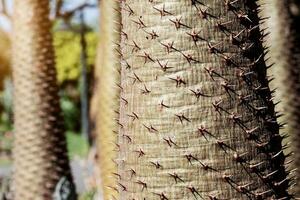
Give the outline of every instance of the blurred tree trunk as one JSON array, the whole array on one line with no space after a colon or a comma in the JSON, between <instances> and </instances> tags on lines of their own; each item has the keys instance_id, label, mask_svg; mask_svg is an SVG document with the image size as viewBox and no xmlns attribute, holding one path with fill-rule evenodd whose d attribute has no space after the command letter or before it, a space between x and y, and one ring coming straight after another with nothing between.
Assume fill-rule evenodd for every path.
<instances>
[{"instance_id":1,"label":"blurred tree trunk","mask_svg":"<svg viewBox=\"0 0 300 200\"><path fill-rule=\"evenodd\" d=\"M117 191L113 188L117 185L113 174L117 171L114 161L117 155L115 151L117 139L115 132L117 131L118 127L114 119L118 117L117 113L119 106L119 90L118 86L119 82L119 56L117 52L120 35L119 30L120 15L119 10L119 3L114 0L106 0L100 2L101 14L101 23L97 56L95 72L95 84L94 95L92 101L91 110L92 118L95 124L96 137L98 160L101 177L101 189L105 199L111 199L114 197L118 200Z\"/></svg>"},{"instance_id":2,"label":"blurred tree trunk","mask_svg":"<svg viewBox=\"0 0 300 200\"><path fill-rule=\"evenodd\" d=\"M119 151L117 180L121 199L160 199L164 200L181 199L290 199L287 189L290 181L286 178L284 163L285 157L282 151L282 137L278 134L281 125L277 123L272 100L272 93L269 88L266 73L267 67L263 57L262 37L258 28L258 8L255 2L246 0L236 1L174 1L170 0L160 3L156 1L128 0L122 1L121 12L122 17L121 44L122 59L121 72L121 96L118 145Z\"/></svg>"},{"instance_id":3,"label":"blurred tree trunk","mask_svg":"<svg viewBox=\"0 0 300 200\"><path fill-rule=\"evenodd\" d=\"M87 43L85 38L86 32L86 27L84 19L84 11L80 9L80 47L81 45L80 60L81 69L80 78L80 99L81 103L80 108L81 106L81 133L83 137L87 140L90 145L91 143L90 131L89 122L90 122L89 115L89 102L88 104L89 94L88 89L89 87L87 70L88 66L87 61Z\"/></svg>"},{"instance_id":4,"label":"blurred tree trunk","mask_svg":"<svg viewBox=\"0 0 300 200\"><path fill-rule=\"evenodd\" d=\"M0 90L3 90L4 83L4 79L8 77L10 74L10 68L11 62L10 64L11 48L11 39L7 33L1 30L0 31L0 70Z\"/></svg>"},{"instance_id":5,"label":"blurred tree trunk","mask_svg":"<svg viewBox=\"0 0 300 200\"><path fill-rule=\"evenodd\" d=\"M14 145L14 173L13 178L14 200L28 200L75 199L74 187L70 171L66 147L66 140L63 125L63 120L60 109L55 67L53 47L52 45L51 24L49 20L49 0L15 0L14 4L13 27L14 25L13 48L13 71L14 93L15 138Z\"/></svg>"}]
</instances>

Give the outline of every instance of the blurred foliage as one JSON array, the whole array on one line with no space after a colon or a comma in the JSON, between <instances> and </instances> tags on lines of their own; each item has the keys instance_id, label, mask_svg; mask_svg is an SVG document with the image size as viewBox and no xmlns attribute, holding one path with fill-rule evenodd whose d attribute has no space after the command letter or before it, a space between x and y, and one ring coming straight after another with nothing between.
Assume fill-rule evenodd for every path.
<instances>
[{"instance_id":1,"label":"blurred foliage","mask_svg":"<svg viewBox=\"0 0 300 200\"><path fill-rule=\"evenodd\" d=\"M62 30L54 32L54 43L56 54L56 63L58 83L62 84L66 81L78 80L79 79L81 67L80 66L80 56L81 52L80 39L80 34L76 33L66 30ZM91 31L86 33L85 37L87 42L87 52L88 58L87 60L88 66L92 66L95 60L97 40L97 33Z\"/></svg>"},{"instance_id":2,"label":"blurred foliage","mask_svg":"<svg viewBox=\"0 0 300 200\"><path fill-rule=\"evenodd\" d=\"M95 188L93 189L92 190L87 192L83 194L79 197L79 200L94 200L97 192L97 189Z\"/></svg>"},{"instance_id":3,"label":"blurred foliage","mask_svg":"<svg viewBox=\"0 0 300 200\"><path fill-rule=\"evenodd\" d=\"M0 132L4 132L12 130L12 83L10 79L5 79L4 84L4 90L0 92L0 105L1 109L0 116Z\"/></svg>"},{"instance_id":4,"label":"blurred foliage","mask_svg":"<svg viewBox=\"0 0 300 200\"><path fill-rule=\"evenodd\" d=\"M69 131L67 131L67 146L70 160L74 158L74 156L85 157L87 156L89 150L89 146L88 143L85 138L84 138L80 135L76 133Z\"/></svg>"},{"instance_id":5,"label":"blurred foliage","mask_svg":"<svg viewBox=\"0 0 300 200\"><path fill-rule=\"evenodd\" d=\"M60 92L60 103L64 119L65 126L66 130L74 132L78 132L80 129L80 121L77 119L80 119L80 96L78 86L78 81L68 81L70 82L66 82L60 87L62 88Z\"/></svg>"},{"instance_id":6,"label":"blurred foliage","mask_svg":"<svg viewBox=\"0 0 300 200\"><path fill-rule=\"evenodd\" d=\"M81 51L80 40L80 34L76 33L69 30L59 30L54 32L54 44L56 56L57 79L60 84L66 81L75 80L79 78L81 69L80 64L80 55ZM0 90L4 89L3 88L3 82L6 77L10 74L11 64L10 60L11 50L11 42L8 34L0 29ZM96 53L97 37L97 33L90 31L85 34L85 36L87 43L88 66L92 66L94 63Z\"/></svg>"},{"instance_id":7,"label":"blurred foliage","mask_svg":"<svg viewBox=\"0 0 300 200\"><path fill-rule=\"evenodd\" d=\"M11 163L11 152L13 139L12 134L12 87L12 83L10 79L5 79L4 84L4 90L0 92L0 105L1 109L0 116L0 166L2 166L7 165Z\"/></svg>"},{"instance_id":8,"label":"blurred foliage","mask_svg":"<svg viewBox=\"0 0 300 200\"><path fill-rule=\"evenodd\" d=\"M60 99L60 102L63 114L65 126L66 130L71 131L78 131L79 129L79 124L78 119L80 119L80 112L79 108L76 103L77 102L72 101L71 97L65 96Z\"/></svg>"}]
</instances>

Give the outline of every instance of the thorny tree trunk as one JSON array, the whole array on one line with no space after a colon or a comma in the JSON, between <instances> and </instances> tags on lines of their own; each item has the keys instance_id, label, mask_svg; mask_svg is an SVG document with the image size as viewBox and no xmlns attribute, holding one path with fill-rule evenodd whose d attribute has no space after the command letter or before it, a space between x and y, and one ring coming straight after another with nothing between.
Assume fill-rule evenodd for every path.
<instances>
[{"instance_id":1,"label":"thorny tree trunk","mask_svg":"<svg viewBox=\"0 0 300 200\"><path fill-rule=\"evenodd\" d=\"M274 66L273 75L275 79L274 84L277 89L277 99L281 101L279 105L284 114L283 120L287 123L287 128L285 128L286 134L291 135L292 149L295 152L293 168L289 168L289 170L298 169L296 172L296 178L299 179L300 175L299 171L300 163L300 132L299 134L300 126L300 113L299 115L300 103L299 99L300 91L300 25L300 3L293 0L284 1L276 0L264 0L259 2L261 3L263 8L263 16L267 19L263 25L264 30L267 36L268 53L267 55ZM300 197L300 188L297 180L297 185L290 189L295 189L296 197Z\"/></svg>"},{"instance_id":2,"label":"thorny tree trunk","mask_svg":"<svg viewBox=\"0 0 300 200\"><path fill-rule=\"evenodd\" d=\"M63 127L63 121L60 110L57 84L51 33L50 32L51 24L49 20L48 0L14 0L14 7L13 68L14 94L15 136L14 147L14 175L13 180L14 200L33 200L40 199L49 200L54 198L52 196L55 189L65 191L55 191L59 193L71 191L74 192L67 155L66 146L66 142ZM60 188L55 188L59 181Z\"/></svg>"},{"instance_id":3,"label":"thorny tree trunk","mask_svg":"<svg viewBox=\"0 0 300 200\"><path fill-rule=\"evenodd\" d=\"M257 5L252 1L241 0L232 2L219 0L211 1L186 0L178 1L158 1L129 0L122 1L121 10L122 15L121 46L122 65L121 76L121 101L119 125L119 135L118 186L121 199L161 199L165 200L178 199L254 199L289 198L287 191L288 183L284 166L285 157L282 151L282 138L279 134L280 125L276 121L276 117L267 78L260 33L258 27Z\"/></svg>"},{"instance_id":4,"label":"thorny tree trunk","mask_svg":"<svg viewBox=\"0 0 300 200\"><path fill-rule=\"evenodd\" d=\"M289 154L294 151L296 156L286 160L286 166L287 170L293 172L289 174L290 178L295 179L295 168L300 168L292 161L296 159L296 163L299 150L294 145L290 145L291 141L298 141L297 136L298 129L297 127L297 119L299 123L299 117L297 114L299 105L297 97L299 92L297 92L300 78L298 70L299 66L299 49L300 43L299 38L299 28L296 30L299 19L292 17L288 8L295 9L291 6L293 1L283 2L275 0L260 0L261 10L260 14L262 19L260 25L264 35L264 40L266 48L266 62L270 65L274 65L268 71L269 78L274 79L270 84L270 87L276 89L274 96L275 102L277 102L275 111L281 116L278 120L280 123L285 124L284 128L280 131L285 138L288 148L284 151ZM290 183L291 187L289 189L293 194L298 186L295 187L294 181Z\"/></svg>"},{"instance_id":5,"label":"thorny tree trunk","mask_svg":"<svg viewBox=\"0 0 300 200\"><path fill-rule=\"evenodd\" d=\"M259 15L261 19L260 22L260 29L264 38L263 41L266 53L265 58L265 62L271 67L267 69L267 74L270 80L269 85L270 89L275 91L276 90L273 94L273 101L275 105L275 112L278 112L279 117L278 117L277 121L284 124L286 120L284 115L285 111L282 107L282 103L280 103L282 94L281 95L282 90L277 88L281 87L282 81L283 76L279 76L274 79L275 74L281 74L285 72L282 66L278 65L278 61L280 58L279 52L274 51L276 48L278 38L275 38L282 34L278 28L278 17L280 17L276 11L275 5L273 4L274 0L259 0L258 3L260 6L260 10ZM286 135L286 126L283 126L280 130L281 134ZM285 137L284 140L288 140L291 138Z\"/></svg>"},{"instance_id":6,"label":"thorny tree trunk","mask_svg":"<svg viewBox=\"0 0 300 200\"><path fill-rule=\"evenodd\" d=\"M113 161L117 156L115 149L115 144L117 140L116 133L118 129L118 126L114 120L118 117L117 112L119 108L119 94L120 90L118 86L120 77L119 71L120 67L119 60L119 56L116 51L119 47L115 44L119 44L120 36L120 32L118 23L120 20L119 3L115 0L106 0L101 2L101 21L100 40L98 48L95 73L96 86L92 104L92 111L95 124L97 140L97 148L98 160L101 176L101 188L105 199L113 199L113 197L117 198L117 191L110 186L116 185L116 181L112 178L113 174L117 170L115 162Z\"/></svg>"}]
</instances>

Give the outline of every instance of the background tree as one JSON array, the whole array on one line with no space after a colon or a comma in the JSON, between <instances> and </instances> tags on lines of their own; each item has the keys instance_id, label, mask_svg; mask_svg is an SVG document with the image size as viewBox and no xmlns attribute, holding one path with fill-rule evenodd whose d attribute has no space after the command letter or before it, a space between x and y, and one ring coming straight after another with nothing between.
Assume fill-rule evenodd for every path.
<instances>
[{"instance_id":1,"label":"background tree","mask_svg":"<svg viewBox=\"0 0 300 200\"><path fill-rule=\"evenodd\" d=\"M160 3L153 1L129 1L122 1L121 58L121 101L119 127L119 153L117 179L121 199L192 199L196 198L223 199L267 199L271 198L282 199L291 198L287 192L289 181L286 177L284 164L285 156L282 150L282 136L278 135L281 124L277 123L272 100L272 93L269 89L263 50L262 39L258 26L259 21L257 4L253 1L176 1L167 1Z\"/></svg>"},{"instance_id":2,"label":"background tree","mask_svg":"<svg viewBox=\"0 0 300 200\"><path fill-rule=\"evenodd\" d=\"M68 131L79 132L80 130L80 124L78 120L80 116L80 99L79 78L81 73L80 60L80 53L81 49L80 44L80 38L78 33L67 30L61 30L60 31L58 27L54 34L54 44L55 48L56 60L57 77L62 96L61 97L61 102L65 120L65 126ZM89 29L85 35L87 43L87 60L89 79L92 75L92 69L95 61L97 38L97 34ZM72 53L70 53L70 49L72 49Z\"/></svg>"},{"instance_id":3,"label":"background tree","mask_svg":"<svg viewBox=\"0 0 300 200\"><path fill-rule=\"evenodd\" d=\"M101 11L101 20L100 35L97 53L97 57L95 71L95 83L94 96L92 100L92 105L91 109L92 118L95 124L96 140L97 146L98 160L101 176L101 189L103 192L104 199L110 199L114 197L118 199L117 193L115 187L117 183L113 178L113 173L117 171L116 165L113 160L117 157L115 149L117 139L116 132L118 128L117 124L114 119L118 119L119 97L119 62L118 45L120 36L119 31L120 16L119 9L119 3L115 0L107 0L105 1L101 1L100 5Z\"/></svg>"},{"instance_id":4,"label":"background tree","mask_svg":"<svg viewBox=\"0 0 300 200\"><path fill-rule=\"evenodd\" d=\"M0 125L0 132L2 128L1 124L5 124L5 128L7 124L8 123L1 123L5 121L5 122L9 121L8 117L9 116L4 114L7 109L6 110L8 101L5 101L5 92L3 92L4 86L5 86L5 82L10 75L11 72L10 67L11 61L10 63L11 47L10 38L7 33L0 29L0 77Z\"/></svg>"},{"instance_id":5,"label":"background tree","mask_svg":"<svg viewBox=\"0 0 300 200\"><path fill-rule=\"evenodd\" d=\"M13 71L14 93L15 138L14 145L14 173L13 177L14 195L14 199L30 200L35 199L54 199L60 196L69 196L68 199L75 199L75 193L70 171L66 148L66 143L60 110L53 49L51 31L50 33L51 24L49 18L49 1L45 0L15 0L14 5L13 25L14 29L13 52ZM55 198L53 196L55 192Z\"/></svg>"},{"instance_id":6,"label":"background tree","mask_svg":"<svg viewBox=\"0 0 300 200\"><path fill-rule=\"evenodd\" d=\"M0 52L1 50L0 59L0 90L4 89L3 88L4 80L10 73L10 56L11 50L10 39L7 33L2 30L0 30Z\"/></svg>"}]
</instances>

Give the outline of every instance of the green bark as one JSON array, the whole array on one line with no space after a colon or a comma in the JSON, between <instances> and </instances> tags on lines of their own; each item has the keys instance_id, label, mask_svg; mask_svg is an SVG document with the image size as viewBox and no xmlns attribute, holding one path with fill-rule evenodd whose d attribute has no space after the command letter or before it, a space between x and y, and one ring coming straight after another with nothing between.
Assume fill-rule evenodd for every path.
<instances>
[{"instance_id":1,"label":"green bark","mask_svg":"<svg viewBox=\"0 0 300 200\"><path fill-rule=\"evenodd\" d=\"M161 199L165 200L178 199L278 199L291 198L287 192L289 181L286 177L284 165L285 156L282 151L282 138L279 134L280 126L277 122L267 78L260 32L258 28L257 4L251 1L197 1L157 1L129 0L122 3L121 59L121 101L119 125L119 155L117 180L121 199Z\"/></svg>"},{"instance_id":2,"label":"green bark","mask_svg":"<svg viewBox=\"0 0 300 200\"><path fill-rule=\"evenodd\" d=\"M74 199L74 186L72 182L66 149L66 143L63 126L63 120L60 109L53 50L51 31L50 33L51 24L48 18L49 14L49 1L45 0L16 0L14 3L14 12L13 21L14 25L13 46L13 70L14 92L14 132L15 136L13 153L14 159L14 171L13 178L14 200L47 200L54 199L67 195L69 199ZM60 189L67 189L63 192L69 192L69 194L62 194ZM55 198L53 196L56 189Z\"/></svg>"}]
</instances>

